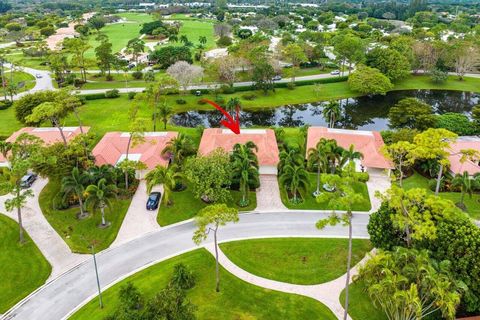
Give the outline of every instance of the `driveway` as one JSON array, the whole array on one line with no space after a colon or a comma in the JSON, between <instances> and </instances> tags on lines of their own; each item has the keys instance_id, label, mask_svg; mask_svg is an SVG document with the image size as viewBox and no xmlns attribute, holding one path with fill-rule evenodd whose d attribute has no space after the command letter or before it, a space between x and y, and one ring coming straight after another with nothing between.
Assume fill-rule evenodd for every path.
<instances>
[{"instance_id":1,"label":"driveway","mask_svg":"<svg viewBox=\"0 0 480 320\"><path fill-rule=\"evenodd\" d=\"M193 221L188 221L152 232L140 238L103 251L97 255L98 260L100 282L103 289L108 288L120 280L140 270L165 259L196 248L191 238L195 228ZM2 319L14 319L31 320L43 319L56 320L63 319L94 297L97 291L92 261L90 259L59 277L41 288L29 297L25 299L4 315ZM316 229L315 224L319 219L328 217L329 213L307 212L275 212L259 214L242 214L238 223L225 226L220 229L218 235L220 241L226 241L245 238L260 237L347 237L348 229L342 226L330 226L320 231ZM368 238L366 227L368 220L368 215L354 215L353 222L353 237L358 238ZM207 244L213 240L209 238Z\"/></svg>"},{"instance_id":2,"label":"driveway","mask_svg":"<svg viewBox=\"0 0 480 320\"><path fill-rule=\"evenodd\" d=\"M281 201L280 192L277 176L273 175L260 175L260 187L256 190L257 202L257 206L256 211L262 212L283 211L288 210Z\"/></svg>"},{"instance_id":3,"label":"driveway","mask_svg":"<svg viewBox=\"0 0 480 320\"><path fill-rule=\"evenodd\" d=\"M146 184L145 180L141 180L136 192L133 197L129 208L115 240L112 244L112 246L116 246L142 236L153 231L161 229L156 220L158 211L150 211L146 210L146 202L148 195L146 192ZM163 187L159 186L152 191L161 191L163 196Z\"/></svg>"},{"instance_id":4,"label":"driveway","mask_svg":"<svg viewBox=\"0 0 480 320\"><path fill-rule=\"evenodd\" d=\"M22 218L23 226L42 253L52 266L52 272L49 279L53 279L80 263L87 259L88 255L73 254L69 247L48 222L42 213L38 201L38 197L41 191L48 181L39 177L33 184L32 189L34 193L34 197L28 198L26 206L22 211ZM6 195L0 197L0 212L8 216L18 222L16 209L12 212L6 212L4 205L4 201L12 196Z\"/></svg>"},{"instance_id":5,"label":"driveway","mask_svg":"<svg viewBox=\"0 0 480 320\"><path fill-rule=\"evenodd\" d=\"M378 171L374 171L369 173L369 181L365 184L367 184L368 191L371 203L371 208L370 212L374 212L378 210L381 204L381 200L374 195L378 192L384 194L391 186L391 179L386 173Z\"/></svg>"}]
</instances>

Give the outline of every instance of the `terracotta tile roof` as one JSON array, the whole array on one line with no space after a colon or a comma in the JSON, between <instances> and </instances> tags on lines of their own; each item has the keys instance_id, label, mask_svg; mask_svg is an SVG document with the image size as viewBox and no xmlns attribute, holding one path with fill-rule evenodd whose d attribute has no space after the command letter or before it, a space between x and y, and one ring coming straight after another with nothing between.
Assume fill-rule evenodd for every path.
<instances>
[{"instance_id":1,"label":"terracotta tile roof","mask_svg":"<svg viewBox=\"0 0 480 320\"><path fill-rule=\"evenodd\" d=\"M198 152L199 155L206 155L218 148L221 148L228 152L232 151L234 145L238 143L243 144L249 141L255 143L258 148L257 156L260 166L276 166L279 161L279 151L274 131L270 129L241 129L240 135L235 134L228 129L215 128L204 129Z\"/></svg>"},{"instance_id":2,"label":"terracotta tile roof","mask_svg":"<svg viewBox=\"0 0 480 320\"><path fill-rule=\"evenodd\" d=\"M467 160L462 163L461 160L462 155L460 154L461 150L470 149L474 149L480 151L480 137L468 136L459 137L455 143L451 143L448 158L450 162L450 171L455 174L460 174L466 171L471 175L473 175L480 172L480 163L479 165L480 158L476 161Z\"/></svg>"},{"instance_id":3,"label":"terracotta tile roof","mask_svg":"<svg viewBox=\"0 0 480 320\"><path fill-rule=\"evenodd\" d=\"M24 127L17 131L12 134L6 141L14 143L17 138L20 134L25 133L35 136L39 138L47 145L52 144L58 142L64 142L58 129L59 128L51 127ZM63 127L63 132L65 136L68 142L81 133L80 127ZM84 134L90 130L90 127L83 127ZM5 162L5 160L0 153L0 162Z\"/></svg>"},{"instance_id":4,"label":"terracotta tile roof","mask_svg":"<svg viewBox=\"0 0 480 320\"><path fill-rule=\"evenodd\" d=\"M373 131L352 130L342 129L334 129L323 127L309 127L307 139L307 153L310 148L314 148L321 138L332 139L336 140L338 145L346 149L347 149L353 144L356 151L361 152L364 157L361 162L365 167L385 169L391 169L393 167L389 160L382 154L381 149L384 144L383 140L379 132Z\"/></svg>"},{"instance_id":5,"label":"terracotta tile roof","mask_svg":"<svg viewBox=\"0 0 480 320\"><path fill-rule=\"evenodd\" d=\"M178 132L147 132L145 135L145 142L134 147L130 147L129 154L129 159L134 160L138 159L146 165L149 169L153 169L155 166L160 165L166 166L168 163L168 157L162 157L161 154L162 151L170 140L178 136ZM108 164L115 165L125 157L127 147L129 138L129 134L120 132L110 132L105 134L98 144L95 147L92 152L96 160L96 164L99 165Z\"/></svg>"}]
</instances>

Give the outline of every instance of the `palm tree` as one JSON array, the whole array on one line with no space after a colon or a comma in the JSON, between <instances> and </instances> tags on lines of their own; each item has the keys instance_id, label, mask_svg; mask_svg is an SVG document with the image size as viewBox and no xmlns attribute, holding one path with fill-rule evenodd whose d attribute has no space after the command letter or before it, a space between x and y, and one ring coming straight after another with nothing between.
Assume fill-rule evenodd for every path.
<instances>
[{"instance_id":1,"label":"palm tree","mask_svg":"<svg viewBox=\"0 0 480 320\"><path fill-rule=\"evenodd\" d=\"M250 159L247 157L245 158L237 158L233 163L232 181L239 183L239 188L242 195L242 199L239 205L243 207L248 205L249 201L247 197L250 184L251 183L258 185L259 181L259 174L258 169Z\"/></svg>"},{"instance_id":2,"label":"palm tree","mask_svg":"<svg viewBox=\"0 0 480 320\"><path fill-rule=\"evenodd\" d=\"M168 129L167 128L167 124L170 118L173 113L173 108L169 105L166 103L161 103L158 110L158 115L162 121L164 125L164 130Z\"/></svg>"},{"instance_id":3,"label":"palm tree","mask_svg":"<svg viewBox=\"0 0 480 320\"><path fill-rule=\"evenodd\" d=\"M226 105L226 110L230 115L235 116L237 107L240 109L241 107L240 100L238 97L234 97L229 100Z\"/></svg>"},{"instance_id":4,"label":"palm tree","mask_svg":"<svg viewBox=\"0 0 480 320\"><path fill-rule=\"evenodd\" d=\"M172 162L176 162L180 166L185 158L195 152L195 149L191 140L189 137L181 133L176 137L167 142L165 147L160 154L163 156L167 154L170 154L172 158Z\"/></svg>"},{"instance_id":5,"label":"palm tree","mask_svg":"<svg viewBox=\"0 0 480 320\"><path fill-rule=\"evenodd\" d=\"M292 202L297 204L299 201L297 194L305 191L309 185L308 174L303 166L294 166L288 165L284 167L281 177L280 175L280 181L282 185L284 185L285 189L289 191L293 195Z\"/></svg>"},{"instance_id":6,"label":"palm tree","mask_svg":"<svg viewBox=\"0 0 480 320\"><path fill-rule=\"evenodd\" d=\"M278 171L279 173L283 172L283 168L288 165L293 166L295 166L303 164L304 160L302 155L299 149L286 144L283 148L279 155L280 160L278 166Z\"/></svg>"},{"instance_id":7,"label":"palm tree","mask_svg":"<svg viewBox=\"0 0 480 320\"><path fill-rule=\"evenodd\" d=\"M188 43L189 42L190 42L187 36L185 35L181 35L179 39L179 42L184 43L182 44L187 45Z\"/></svg>"},{"instance_id":8,"label":"palm tree","mask_svg":"<svg viewBox=\"0 0 480 320\"><path fill-rule=\"evenodd\" d=\"M111 184L107 184L106 178L103 178L98 181L97 185L89 185L86 189L87 197L85 203L86 207L90 207L94 212L96 209L100 209L102 217L101 216L102 222L101 224L104 228L107 224L105 217L105 208L112 209L112 204L111 199L116 198L117 194L117 188Z\"/></svg>"},{"instance_id":9,"label":"palm tree","mask_svg":"<svg viewBox=\"0 0 480 320\"><path fill-rule=\"evenodd\" d=\"M468 172L464 170L463 174L456 174L454 178L452 180L452 186L457 187L459 187L461 191L461 196L460 203L463 207L464 205L464 198L465 194L468 194L471 199L474 190L478 185L477 179L474 179L470 177Z\"/></svg>"},{"instance_id":10,"label":"palm tree","mask_svg":"<svg viewBox=\"0 0 480 320\"><path fill-rule=\"evenodd\" d=\"M179 40L177 35L175 34L171 34L168 39L170 43L171 42L178 42L178 40Z\"/></svg>"},{"instance_id":11,"label":"palm tree","mask_svg":"<svg viewBox=\"0 0 480 320\"><path fill-rule=\"evenodd\" d=\"M336 120L340 119L341 113L341 108L338 102L333 100L324 106L324 107L322 111L323 116L328 123L328 127L333 128L334 128Z\"/></svg>"},{"instance_id":12,"label":"palm tree","mask_svg":"<svg viewBox=\"0 0 480 320\"><path fill-rule=\"evenodd\" d=\"M355 151L353 143L352 145L350 145L349 149L344 149L342 153L340 164L341 167L350 162L355 162L353 161L358 160L363 159L363 155L361 152Z\"/></svg>"},{"instance_id":13,"label":"palm tree","mask_svg":"<svg viewBox=\"0 0 480 320\"><path fill-rule=\"evenodd\" d=\"M232 162L236 161L237 160L242 160L247 159L254 167L258 169L259 165L258 164L258 159L255 152L257 152L258 148L254 142L250 141L249 141L244 144L242 144L238 143L233 146L232 156L231 157Z\"/></svg>"},{"instance_id":14,"label":"palm tree","mask_svg":"<svg viewBox=\"0 0 480 320\"><path fill-rule=\"evenodd\" d=\"M80 171L77 167L73 167L72 171L70 176L67 176L62 179L61 189L64 195L64 200L66 200L71 194L75 194L78 198L80 209L80 218L84 218L87 214L84 212L84 208L83 199L85 191L84 185L88 183L90 177L85 173Z\"/></svg>"},{"instance_id":15,"label":"palm tree","mask_svg":"<svg viewBox=\"0 0 480 320\"><path fill-rule=\"evenodd\" d=\"M320 194L320 172L328 172L328 166L327 151L326 144L321 140L316 144L315 148L309 148L307 157L308 161L308 167L312 169L316 167L317 171L317 180L316 184L317 184L316 190L312 195L316 196Z\"/></svg>"},{"instance_id":16,"label":"palm tree","mask_svg":"<svg viewBox=\"0 0 480 320\"><path fill-rule=\"evenodd\" d=\"M147 193L151 192L154 186L161 184L163 184L164 193L163 197L167 205L173 204L170 198L172 190L175 188L177 181L183 177L181 173L177 171L178 167L174 165L167 167L162 166L158 165L145 176L145 179L147 183Z\"/></svg>"},{"instance_id":17,"label":"palm tree","mask_svg":"<svg viewBox=\"0 0 480 320\"><path fill-rule=\"evenodd\" d=\"M200 36L199 39L199 43L203 46L205 46L207 42L207 37L205 36Z\"/></svg>"}]
</instances>

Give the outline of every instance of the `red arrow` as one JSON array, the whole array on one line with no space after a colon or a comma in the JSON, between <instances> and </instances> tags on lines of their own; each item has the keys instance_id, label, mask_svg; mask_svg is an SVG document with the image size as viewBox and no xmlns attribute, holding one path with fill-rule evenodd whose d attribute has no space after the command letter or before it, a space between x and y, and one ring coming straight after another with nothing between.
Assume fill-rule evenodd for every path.
<instances>
[{"instance_id":1,"label":"red arrow","mask_svg":"<svg viewBox=\"0 0 480 320\"><path fill-rule=\"evenodd\" d=\"M235 119L225 110L220 106L214 102L206 99L204 99L205 102L211 105L221 112L227 119L228 120L222 120L221 123L223 126L227 127L233 132L236 134L240 134L240 123L239 112L239 108L237 105L236 110L236 115Z\"/></svg>"}]
</instances>

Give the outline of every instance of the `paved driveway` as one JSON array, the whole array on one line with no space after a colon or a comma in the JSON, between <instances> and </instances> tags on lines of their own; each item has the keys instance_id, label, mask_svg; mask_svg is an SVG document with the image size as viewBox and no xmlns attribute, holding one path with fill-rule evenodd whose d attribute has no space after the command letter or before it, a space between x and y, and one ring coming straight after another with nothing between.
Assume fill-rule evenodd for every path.
<instances>
[{"instance_id":1,"label":"paved driveway","mask_svg":"<svg viewBox=\"0 0 480 320\"><path fill-rule=\"evenodd\" d=\"M256 190L257 200L257 206L256 211L264 212L281 211L288 210L283 204L280 197L280 191L277 176L273 175L260 175L260 187Z\"/></svg>"}]
</instances>

